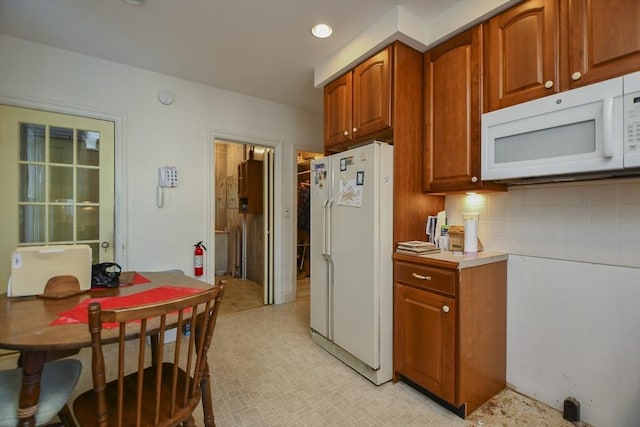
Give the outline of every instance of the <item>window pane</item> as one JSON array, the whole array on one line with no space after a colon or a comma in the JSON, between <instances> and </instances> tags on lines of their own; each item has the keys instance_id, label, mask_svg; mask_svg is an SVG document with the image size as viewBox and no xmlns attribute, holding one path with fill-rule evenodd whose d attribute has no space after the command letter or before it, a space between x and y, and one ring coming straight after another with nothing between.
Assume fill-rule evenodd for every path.
<instances>
[{"instance_id":1,"label":"window pane","mask_svg":"<svg viewBox=\"0 0 640 427\"><path fill-rule=\"evenodd\" d=\"M77 202L82 203L86 202L97 203L99 202L99 169L90 169L78 168L77 171L78 176L77 187Z\"/></svg>"},{"instance_id":2,"label":"window pane","mask_svg":"<svg viewBox=\"0 0 640 427\"><path fill-rule=\"evenodd\" d=\"M22 164L19 166L20 172L19 202L45 202L45 167L42 165Z\"/></svg>"},{"instance_id":3,"label":"window pane","mask_svg":"<svg viewBox=\"0 0 640 427\"><path fill-rule=\"evenodd\" d=\"M77 240L99 240L99 208L96 206L86 206L84 207L77 207L76 211L77 219Z\"/></svg>"},{"instance_id":4,"label":"window pane","mask_svg":"<svg viewBox=\"0 0 640 427\"><path fill-rule=\"evenodd\" d=\"M67 205L55 205L50 207L49 218L49 237L51 242L72 241L73 239L73 207L72 203Z\"/></svg>"},{"instance_id":5,"label":"window pane","mask_svg":"<svg viewBox=\"0 0 640 427\"><path fill-rule=\"evenodd\" d=\"M50 162L54 163L73 164L73 129L50 127Z\"/></svg>"},{"instance_id":6,"label":"window pane","mask_svg":"<svg viewBox=\"0 0 640 427\"><path fill-rule=\"evenodd\" d=\"M99 156L100 136L100 132L79 130L77 132L77 163L82 165L99 166Z\"/></svg>"},{"instance_id":7,"label":"window pane","mask_svg":"<svg viewBox=\"0 0 640 427\"><path fill-rule=\"evenodd\" d=\"M45 162L45 126L41 125L25 123L20 123L20 160L34 162Z\"/></svg>"},{"instance_id":8,"label":"window pane","mask_svg":"<svg viewBox=\"0 0 640 427\"><path fill-rule=\"evenodd\" d=\"M60 167L50 166L50 197L49 202L69 202L73 201L73 169L69 167Z\"/></svg>"},{"instance_id":9,"label":"window pane","mask_svg":"<svg viewBox=\"0 0 640 427\"><path fill-rule=\"evenodd\" d=\"M45 206L41 205L23 205L19 207L19 243L37 243L45 241Z\"/></svg>"},{"instance_id":10,"label":"window pane","mask_svg":"<svg viewBox=\"0 0 640 427\"><path fill-rule=\"evenodd\" d=\"M495 164L503 163L561 157L595 152L596 130L595 120L575 123L503 137L495 139Z\"/></svg>"}]
</instances>

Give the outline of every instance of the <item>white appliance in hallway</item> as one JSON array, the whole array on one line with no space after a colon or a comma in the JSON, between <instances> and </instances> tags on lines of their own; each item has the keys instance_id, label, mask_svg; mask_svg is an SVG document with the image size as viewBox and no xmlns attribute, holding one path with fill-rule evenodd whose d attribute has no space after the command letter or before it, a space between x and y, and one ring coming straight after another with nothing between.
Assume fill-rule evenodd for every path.
<instances>
[{"instance_id":1,"label":"white appliance in hallway","mask_svg":"<svg viewBox=\"0 0 640 427\"><path fill-rule=\"evenodd\" d=\"M392 316L393 306L392 273L393 159L393 147L383 142L374 142L368 145L315 160L311 164L311 315L311 336L315 342L377 385L392 379Z\"/></svg>"}]
</instances>

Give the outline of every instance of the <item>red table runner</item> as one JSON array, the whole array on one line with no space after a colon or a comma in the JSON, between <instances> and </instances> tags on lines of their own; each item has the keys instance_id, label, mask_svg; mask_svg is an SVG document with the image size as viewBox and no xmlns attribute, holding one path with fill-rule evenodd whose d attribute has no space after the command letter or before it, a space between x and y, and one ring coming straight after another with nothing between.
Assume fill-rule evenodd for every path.
<instances>
[{"instance_id":1,"label":"red table runner","mask_svg":"<svg viewBox=\"0 0 640 427\"><path fill-rule=\"evenodd\" d=\"M120 284L121 287L124 286L134 285L146 283L150 282L150 280L144 276L138 273L135 273L134 280L130 283L124 284Z\"/></svg>"},{"instance_id":2,"label":"red table runner","mask_svg":"<svg viewBox=\"0 0 640 427\"><path fill-rule=\"evenodd\" d=\"M202 289L171 286L162 286L134 294L123 296L96 298L89 298L71 309L58 314L59 317L52 322L51 325L61 325L77 323L88 323L88 307L90 303L97 302L101 303L102 309L111 309L144 305L172 299L188 295L202 291ZM103 328L109 329L118 325L103 323Z\"/></svg>"}]
</instances>

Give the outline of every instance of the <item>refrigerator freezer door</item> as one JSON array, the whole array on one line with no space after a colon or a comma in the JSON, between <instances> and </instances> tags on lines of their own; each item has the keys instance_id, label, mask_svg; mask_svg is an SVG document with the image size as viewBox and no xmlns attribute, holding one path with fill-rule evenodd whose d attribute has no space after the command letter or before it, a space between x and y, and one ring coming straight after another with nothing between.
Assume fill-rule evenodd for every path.
<instances>
[{"instance_id":1,"label":"refrigerator freezer door","mask_svg":"<svg viewBox=\"0 0 640 427\"><path fill-rule=\"evenodd\" d=\"M332 244L331 253L333 261L333 300L334 342L376 370L380 364L380 264L378 256L380 252L380 204L381 178L379 145L372 144L332 156L334 177L332 189L334 202L331 209L332 225Z\"/></svg>"},{"instance_id":2,"label":"refrigerator freezer door","mask_svg":"<svg viewBox=\"0 0 640 427\"><path fill-rule=\"evenodd\" d=\"M328 339L332 339L330 317L330 289L331 265L328 260L327 249L328 212L330 199L331 162L329 157L312 161L310 182L311 186L310 221L310 239L312 243L310 250L310 265L311 271L310 290L311 294L310 321L311 328Z\"/></svg>"}]
</instances>

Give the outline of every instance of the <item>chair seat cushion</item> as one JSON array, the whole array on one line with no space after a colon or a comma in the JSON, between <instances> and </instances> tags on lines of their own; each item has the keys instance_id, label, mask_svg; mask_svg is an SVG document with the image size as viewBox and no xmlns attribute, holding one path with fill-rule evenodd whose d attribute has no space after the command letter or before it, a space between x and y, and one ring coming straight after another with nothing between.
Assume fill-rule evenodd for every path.
<instances>
[{"instance_id":1,"label":"chair seat cushion","mask_svg":"<svg viewBox=\"0 0 640 427\"><path fill-rule=\"evenodd\" d=\"M41 380L41 389L36 420L36 425L41 425L52 419L66 404L80 376L82 366L80 361L73 359L62 359L44 365ZM10 370L0 371L0 418L0 427L15 427L18 423L17 411L19 403L19 396L22 384L22 368L17 368Z\"/></svg>"}]
</instances>

